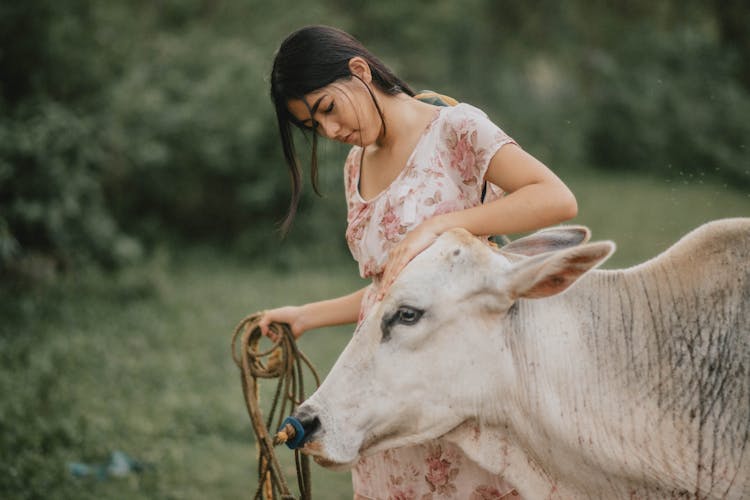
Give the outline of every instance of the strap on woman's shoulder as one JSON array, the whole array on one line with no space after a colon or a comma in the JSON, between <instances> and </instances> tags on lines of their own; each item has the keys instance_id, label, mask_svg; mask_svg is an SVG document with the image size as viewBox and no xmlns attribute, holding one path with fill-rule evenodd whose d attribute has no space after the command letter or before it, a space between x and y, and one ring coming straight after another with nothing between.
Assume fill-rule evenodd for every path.
<instances>
[{"instance_id":1,"label":"strap on woman's shoulder","mask_svg":"<svg viewBox=\"0 0 750 500\"><path fill-rule=\"evenodd\" d=\"M445 95L429 90L422 90L413 97L423 102L437 106L454 106L460 103L457 100L449 96Z\"/></svg>"}]
</instances>

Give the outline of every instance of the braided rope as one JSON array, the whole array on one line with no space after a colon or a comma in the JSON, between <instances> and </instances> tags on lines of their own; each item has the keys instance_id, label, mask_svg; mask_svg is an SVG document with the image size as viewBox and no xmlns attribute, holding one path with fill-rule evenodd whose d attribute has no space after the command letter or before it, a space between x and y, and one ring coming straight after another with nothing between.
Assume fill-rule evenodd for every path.
<instances>
[{"instance_id":1,"label":"braided rope","mask_svg":"<svg viewBox=\"0 0 750 500\"><path fill-rule=\"evenodd\" d=\"M259 344L263 334L258 326L263 313L254 313L241 321L235 328L231 343L232 357L240 370L244 398L256 437L259 449L258 472L258 485L254 500L294 500L273 450L274 442L268 429L277 429L282 425L283 416L291 413L305 398L303 382L303 363L315 378L316 386L320 386L320 379L311 362L297 347L295 338L287 324L271 323L269 329L276 340L268 350L259 352ZM300 500L311 500L311 491L309 458L295 449L295 459ZM264 421L259 402L259 379L269 379L278 378L274 397L268 415Z\"/></svg>"}]
</instances>

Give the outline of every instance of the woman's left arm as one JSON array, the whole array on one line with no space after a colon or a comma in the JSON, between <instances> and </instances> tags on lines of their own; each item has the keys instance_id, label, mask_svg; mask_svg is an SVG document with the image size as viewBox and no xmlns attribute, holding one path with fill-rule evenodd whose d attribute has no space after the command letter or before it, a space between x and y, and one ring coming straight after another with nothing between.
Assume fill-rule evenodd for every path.
<instances>
[{"instance_id":1,"label":"woman's left arm","mask_svg":"<svg viewBox=\"0 0 750 500\"><path fill-rule=\"evenodd\" d=\"M553 172L537 159L514 144L507 144L499 149L492 159L485 175L486 180L500 187L507 194L496 200L467 209L435 216L425 221L412 231L396 246L391 250L384 273L381 297L407 263L427 247L442 233L452 228L461 227L476 235L510 234L531 231L571 219L577 215L577 204L573 193Z\"/></svg>"}]
</instances>

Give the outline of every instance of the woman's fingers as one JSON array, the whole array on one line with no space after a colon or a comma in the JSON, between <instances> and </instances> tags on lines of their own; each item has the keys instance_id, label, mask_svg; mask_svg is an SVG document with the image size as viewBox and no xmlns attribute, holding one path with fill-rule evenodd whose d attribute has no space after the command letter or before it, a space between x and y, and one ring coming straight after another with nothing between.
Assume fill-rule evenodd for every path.
<instances>
[{"instance_id":1,"label":"woman's fingers","mask_svg":"<svg viewBox=\"0 0 750 500\"><path fill-rule=\"evenodd\" d=\"M399 248L398 251L394 252L393 258L389 259L385 270L377 299L380 301L403 269L419 252L409 248Z\"/></svg>"},{"instance_id":2,"label":"woman's fingers","mask_svg":"<svg viewBox=\"0 0 750 500\"><path fill-rule=\"evenodd\" d=\"M271 327L271 323L284 323L288 324L294 333L295 337L299 337L302 333L297 326L301 308L296 306L285 306L262 312L258 325L263 335L274 341L278 340L278 334Z\"/></svg>"},{"instance_id":3,"label":"woman's fingers","mask_svg":"<svg viewBox=\"0 0 750 500\"><path fill-rule=\"evenodd\" d=\"M258 327L260 328L262 334L265 335L267 334L267 330L268 326L265 316L265 312L264 312L262 313L261 314L261 318L258 323Z\"/></svg>"},{"instance_id":4,"label":"woman's fingers","mask_svg":"<svg viewBox=\"0 0 750 500\"><path fill-rule=\"evenodd\" d=\"M271 312L267 311L263 311L260 321L258 322L258 326L261 330L261 334L267 337L274 342L278 339L278 335L270 329L270 324L275 321L278 321Z\"/></svg>"},{"instance_id":5,"label":"woman's fingers","mask_svg":"<svg viewBox=\"0 0 750 500\"><path fill-rule=\"evenodd\" d=\"M386 264L377 300L382 300L389 287L394 283L399 274L408 263L431 244L437 238L438 233L430 229L426 226L421 226L409 234L399 243L391 249L388 262Z\"/></svg>"},{"instance_id":6,"label":"woman's fingers","mask_svg":"<svg viewBox=\"0 0 750 500\"><path fill-rule=\"evenodd\" d=\"M376 300L381 300L394 281L398 274L405 265L403 262L403 255L399 253L389 260L385 270L378 295Z\"/></svg>"},{"instance_id":7,"label":"woman's fingers","mask_svg":"<svg viewBox=\"0 0 750 500\"><path fill-rule=\"evenodd\" d=\"M260 321L258 322L258 326L261 330L261 334L270 338L269 326L270 322L266 311L263 311Z\"/></svg>"}]
</instances>

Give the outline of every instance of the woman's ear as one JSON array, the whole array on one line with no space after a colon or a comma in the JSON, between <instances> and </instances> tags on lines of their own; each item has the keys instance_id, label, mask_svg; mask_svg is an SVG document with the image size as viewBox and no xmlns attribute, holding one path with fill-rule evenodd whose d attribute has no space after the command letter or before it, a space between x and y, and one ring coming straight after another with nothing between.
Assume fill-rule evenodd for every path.
<instances>
[{"instance_id":1,"label":"woman's ear","mask_svg":"<svg viewBox=\"0 0 750 500\"><path fill-rule=\"evenodd\" d=\"M361 79L367 83L371 83L372 77L369 65L365 59L359 56L355 56L350 59L348 64L351 73Z\"/></svg>"}]
</instances>

